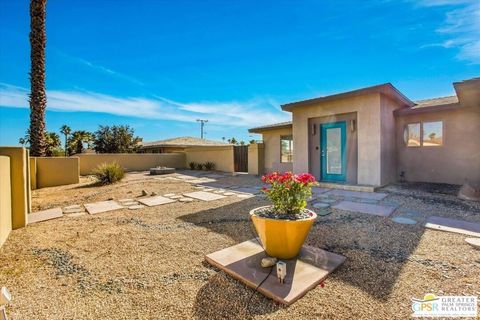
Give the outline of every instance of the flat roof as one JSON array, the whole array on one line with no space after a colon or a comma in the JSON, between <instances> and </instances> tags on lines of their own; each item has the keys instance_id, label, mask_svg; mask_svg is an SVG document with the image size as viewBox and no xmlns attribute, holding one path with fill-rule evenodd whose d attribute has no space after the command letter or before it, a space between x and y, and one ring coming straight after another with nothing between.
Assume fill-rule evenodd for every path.
<instances>
[{"instance_id":1,"label":"flat roof","mask_svg":"<svg viewBox=\"0 0 480 320\"><path fill-rule=\"evenodd\" d=\"M378 93L383 94L392 98L399 101L408 107L412 107L416 104L404 95L390 83L382 84L373 86L350 91L335 94L311 99L304 100L296 102L288 103L281 106L284 111L291 111L296 108L300 107L307 106L317 103L330 101L340 99L364 95L369 94Z\"/></svg>"},{"instance_id":2,"label":"flat roof","mask_svg":"<svg viewBox=\"0 0 480 320\"><path fill-rule=\"evenodd\" d=\"M292 121L286 121L288 122L284 122L267 125L257 127L249 129L248 131L251 133L260 133L265 131L292 127Z\"/></svg>"}]
</instances>

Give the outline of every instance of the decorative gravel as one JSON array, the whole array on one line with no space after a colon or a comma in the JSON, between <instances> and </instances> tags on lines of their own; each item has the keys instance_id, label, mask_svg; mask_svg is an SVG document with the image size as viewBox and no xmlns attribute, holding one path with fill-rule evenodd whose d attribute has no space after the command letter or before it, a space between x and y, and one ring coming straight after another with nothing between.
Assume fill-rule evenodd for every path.
<instances>
[{"instance_id":1,"label":"decorative gravel","mask_svg":"<svg viewBox=\"0 0 480 320\"><path fill-rule=\"evenodd\" d=\"M405 216L404 212L416 212L417 225L398 224L387 218L331 209L328 216L318 217L307 239L307 244L347 256L346 262L325 281L325 286L315 288L289 307L281 306L205 263L204 255L255 237L249 214L250 209L270 204L257 196L247 199L229 197L209 202L197 201L183 205L175 203L132 211L127 208L106 213L46 221L13 231L0 251L0 283L12 292L13 304L7 308L10 319L311 319L408 319L411 314L411 298L422 298L427 292L439 295L480 295L480 251L467 244L463 235L424 229L421 225L427 216L432 215L480 222L480 205L456 199L455 194L403 189L381 190L390 194L383 201L397 202L400 206L392 216ZM181 194L197 190L185 181L146 179L144 175L127 174L127 180L111 186L90 186L93 181L82 178L82 184L34 190L32 205L36 210L114 199L135 198L143 191ZM248 187L254 185L261 186L259 179L244 175L219 179L223 183Z\"/></svg>"}]
</instances>

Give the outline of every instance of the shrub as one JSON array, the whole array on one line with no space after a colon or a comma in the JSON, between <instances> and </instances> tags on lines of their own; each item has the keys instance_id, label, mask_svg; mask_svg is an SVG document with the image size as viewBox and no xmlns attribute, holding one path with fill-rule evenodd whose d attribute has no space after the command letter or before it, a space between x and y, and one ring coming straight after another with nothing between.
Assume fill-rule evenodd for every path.
<instances>
[{"instance_id":1,"label":"shrub","mask_svg":"<svg viewBox=\"0 0 480 320\"><path fill-rule=\"evenodd\" d=\"M215 163L211 162L206 162L204 165L205 169L210 171L215 169Z\"/></svg>"},{"instance_id":2,"label":"shrub","mask_svg":"<svg viewBox=\"0 0 480 320\"><path fill-rule=\"evenodd\" d=\"M262 177L263 182L270 184L270 188L262 187L262 192L266 194L269 199L273 204L273 210L279 214L297 214L306 207L308 198L312 196L311 187L317 184L315 177L308 173L304 173L296 175L290 172L282 174L275 172Z\"/></svg>"},{"instance_id":3,"label":"shrub","mask_svg":"<svg viewBox=\"0 0 480 320\"><path fill-rule=\"evenodd\" d=\"M198 170L202 170L203 168L203 164L199 163L197 164L196 165L196 169Z\"/></svg>"},{"instance_id":4,"label":"shrub","mask_svg":"<svg viewBox=\"0 0 480 320\"><path fill-rule=\"evenodd\" d=\"M103 163L98 166L95 170L94 173L99 180L102 184L109 184L117 182L121 180L124 176L124 168L119 165L118 163L114 162L110 163Z\"/></svg>"},{"instance_id":5,"label":"shrub","mask_svg":"<svg viewBox=\"0 0 480 320\"><path fill-rule=\"evenodd\" d=\"M191 170L195 170L197 166L198 165L194 162L189 162L189 164L188 164Z\"/></svg>"}]
</instances>

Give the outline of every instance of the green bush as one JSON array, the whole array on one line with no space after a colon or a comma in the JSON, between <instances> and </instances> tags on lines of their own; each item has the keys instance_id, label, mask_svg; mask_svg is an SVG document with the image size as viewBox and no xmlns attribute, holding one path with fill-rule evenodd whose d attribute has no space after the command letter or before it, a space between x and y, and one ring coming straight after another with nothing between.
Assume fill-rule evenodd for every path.
<instances>
[{"instance_id":1,"label":"green bush","mask_svg":"<svg viewBox=\"0 0 480 320\"><path fill-rule=\"evenodd\" d=\"M202 170L204 166L203 164L199 163L197 164L196 165L196 169L198 170Z\"/></svg>"},{"instance_id":2,"label":"green bush","mask_svg":"<svg viewBox=\"0 0 480 320\"><path fill-rule=\"evenodd\" d=\"M103 163L98 166L95 170L94 173L99 180L102 184L109 184L117 182L121 180L124 176L124 168L119 165L118 163L114 162L110 163Z\"/></svg>"},{"instance_id":3,"label":"green bush","mask_svg":"<svg viewBox=\"0 0 480 320\"><path fill-rule=\"evenodd\" d=\"M211 162L206 162L204 165L205 169L209 171L214 170L215 168L215 163Z\"/></svg>"},{"instance_id":4,"label":"green bush","mask_svg":"<svg viewBox=\"0 0 480 320\"><path fill-rule=\"evenodd\" d=\"M188 164L191 170L195 170L197 166L198 165L194 162L189 162L189 164Z\"/></svg>"}]
</instances>

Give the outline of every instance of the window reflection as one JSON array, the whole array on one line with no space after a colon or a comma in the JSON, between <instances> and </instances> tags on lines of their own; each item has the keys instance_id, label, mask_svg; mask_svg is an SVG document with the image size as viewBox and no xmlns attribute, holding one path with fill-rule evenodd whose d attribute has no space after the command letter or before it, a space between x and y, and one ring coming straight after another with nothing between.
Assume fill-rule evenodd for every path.
<instances>
[{"instance_id":1,"label":"window reflection","mask_svg":"<svg viewBox=\"0 0 480 320\"><path fill-rule=\"evenodd\" d=\"M281 161L282 163L289 162L293 162L293 136L281 136Z\"/></svg>"},{"instance_id":2,"label":"window reflection","mask_svg":"<svg viewBox=\"0 0 480 320\"><path fill-rule=\"evenodd\" d=\"M415 123L411 124L408 124L406 128L405 129L405 138L407 146L420 146L420 123Z\"/></svg>"},{"instance_id":3,"label":"window reflection","mask_svg":"<svg viewBox=\"0 0 480 320\"><path fill-rule=\"evenodd\" d=\"M441 146L443 143L443 124L440 120L435 122L424 122L423 125L423 146Z\"/></svg>"}]
</instances>

